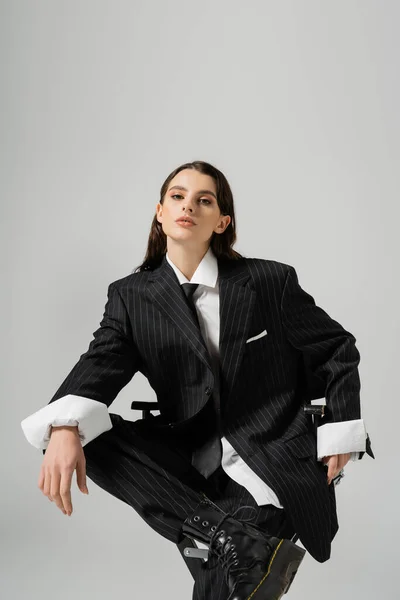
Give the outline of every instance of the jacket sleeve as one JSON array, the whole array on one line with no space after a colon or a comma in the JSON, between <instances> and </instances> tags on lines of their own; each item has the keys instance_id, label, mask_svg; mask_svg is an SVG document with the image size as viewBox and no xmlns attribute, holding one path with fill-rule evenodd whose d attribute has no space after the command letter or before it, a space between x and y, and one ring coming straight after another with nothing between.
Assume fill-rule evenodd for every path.
<instances>
[{"instance_id":1,"label":"jacket sleeve","mask_svg":"<svg viewBox=\"0 0 400 600\"><path fill-rule=\"evenodd\" d=\"M329 413L328 422L318 427L319 457L333 453L343 453L360 451L360 459L365 450L367 436L361 415L360 402L360 380L358 368L360 356L355 344L355 337L327 314L323 309L316 305L314 298L301 287L294 267L289 266L282 294L281 307L282 323L287 339L292 346L302 354L305 367L312 379L320 381Z\"/></svg>"},{"instance_id":2,"label":"jacket sleeve","mask_svg":"<svg viewBox=\"0 0 400 600\"><path fill-rule=\"evenodd\" d=\"M94 333L87 351L81 355L78 361L62 383L47 405L23 420L21 426L28 441L37 448L43 449L47 447L50 438L49 434L51 425L78 425L79 434L83 445L104 431L111 429L112 425L107 409L122 389L139 369L141 359L133 341L129 317L124 303L115 283L108 285L108 296L100 326Z\"/></svg>"}]
</instances>

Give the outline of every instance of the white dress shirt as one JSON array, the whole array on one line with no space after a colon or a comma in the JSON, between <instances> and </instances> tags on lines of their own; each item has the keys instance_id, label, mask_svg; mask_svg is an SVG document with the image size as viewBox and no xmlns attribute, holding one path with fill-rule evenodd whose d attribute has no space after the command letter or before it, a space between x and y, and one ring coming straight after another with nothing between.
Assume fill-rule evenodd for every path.
<instances>
[{"instance_id":1,"label":"white dress shirt","mask_svg":"<svg viewBox=\"0 0 400 600\"><path fill-rule=\"evenodd\" d=\"M21 426L28 441L37 448L44 449L48 447L51 426L70 425L77 425L82 446L104 432L112 428L112 424L107 407L104 403L83 397L69 394L45 406L23 420ZM217 260L210 247L199 264L190 282L199 284L193 295L193 300L198 317L202 336L213 362L219 360L219 298L218 265ZM325 424L317 428L317 461L325 456L350 452L352 461L358 460L360 452L364 452L366 448L366 432L363 419ZM278 508L283 508L276 494L259 476L255 474L234 449L225 437L222 437L222 457L221 466L230 478L246 488L254 498L258 505L272 504ZM166 257L181 284L189 281L171 260L167 252Z\"/></svg>"}]
</instances>

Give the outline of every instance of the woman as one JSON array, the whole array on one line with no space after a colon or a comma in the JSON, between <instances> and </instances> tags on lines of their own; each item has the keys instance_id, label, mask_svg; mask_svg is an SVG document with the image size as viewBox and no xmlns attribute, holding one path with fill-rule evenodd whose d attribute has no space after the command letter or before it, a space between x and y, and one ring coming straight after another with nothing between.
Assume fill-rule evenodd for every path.
<instances>
[{"instance_id":1,"label":"woman","mask_svg":"<svg viewBox=\"0 0 400 600\"><path fill-rule=\"evenodd\" d=\"M338 528L333 480L350 459L361 458L366 447L366 433L360 416L358 358L354 336L327 315L299 285L295 268L276 261L243 257L232 249L236 236L233 196L225 176L210 164L198 161L181 165L170 174L162 186L143 263L133 273L110 284L103 318L88 347L48 404L21 423L27 439L45 453L37 485L66 514L72 514L71 479L76 468L78 487L87 494L86 475L102 488L133 507L152 528L176 544L187 534L209 545L209 556L196 579L193 594L194 599L279 599L288 589L306 551L291 541L295 534L319 563L330 558L330 544ZM145 420L128 421L106 409L138 370L144 374L156 393L161 414ZM318 440L302 403L326 396L326 423L318 429Z\"/></svg>"}]
</instances>

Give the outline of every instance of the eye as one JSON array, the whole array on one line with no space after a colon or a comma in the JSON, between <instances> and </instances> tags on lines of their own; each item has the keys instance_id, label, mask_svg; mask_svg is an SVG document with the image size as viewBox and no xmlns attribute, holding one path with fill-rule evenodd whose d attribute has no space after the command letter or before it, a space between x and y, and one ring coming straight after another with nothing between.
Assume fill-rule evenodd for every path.
<instances>
[{"instance_id":1,"label":"eye","mask_svg":"<svg viewBox=\"0 0 400 600\"><path fill-rule=\"evenodd\" d=\"M200 201L204 201L209 204L211 204L211 201L207 198L200 198ZM178 197L180 198L184 197L180 194L174 194L170 197L174 198Z\"/></svg>"}]
</instances>

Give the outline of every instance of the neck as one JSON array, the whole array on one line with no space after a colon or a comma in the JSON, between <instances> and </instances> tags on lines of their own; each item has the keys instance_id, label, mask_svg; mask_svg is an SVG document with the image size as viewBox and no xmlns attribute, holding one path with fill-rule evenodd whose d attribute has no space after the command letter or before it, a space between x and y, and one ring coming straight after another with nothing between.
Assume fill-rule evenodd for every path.
<instances>
[{"instance_id":1,"label":"neck","mask_svg":"<svg viewBox=\"0 0 400 600\"><path fill-rule=\"evenodd\" d=\"M167 238L167 252L170 259L175 265L184 275L190 281L199 264L208 250L209 246L208 245L204 246L188 247L187 245L177 244Z\"/></svg>"}]
</instances>

